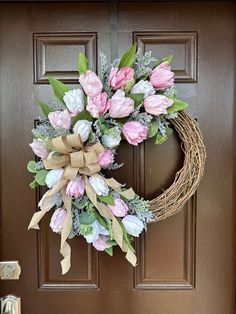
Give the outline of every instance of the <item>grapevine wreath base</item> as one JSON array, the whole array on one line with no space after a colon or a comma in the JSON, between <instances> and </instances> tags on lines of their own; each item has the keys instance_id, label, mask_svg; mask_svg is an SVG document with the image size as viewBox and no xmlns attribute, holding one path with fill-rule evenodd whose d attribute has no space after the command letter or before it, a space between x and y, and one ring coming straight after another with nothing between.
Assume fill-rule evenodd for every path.
<instances>
[{"instance_id":1,"label":"grapevine wreath base","mask_svg":"<svg viewBox=\"0 0 236 314\"><path fill-rule=\"evenodd\" d=\"M154 219L152 222L163 220L179 212L196 191L204 172L205 161L206 157L206 152L202 137L202 135L197 122L185 112L180 111L177 118L172 121L172 122L181 140L181 147L185 156L183 167L180 171L176 173L174 183L160 195L150 201L151 209L154 215Z\"/></svg>"},{"instance_id":2,"label":"grapevine wreath base","mask_svg":"<svg viewBox=\"0 0 236 314\"><path fill-rule=\"evenodd\" d=\"M113 246L119 246L122 251L126 253L126 258L134 267L137 262L133 240L146 230L148 224L164 219L180 211L184 205L195 192L203 175L206 154L199 125L184 111L189 105L176 98L176 89L174 83L174 73L170 69L171 55L158 61L148 51L143 55L134 44L122 57L109 64L105 55L101 53L101 77L89 69L88 60L82 52L79 56L78 65L80 87L73 89L52 77L47 78L58 101L50 104L38 101L44 115L32 131L34 138L30 146L38 159L29 161L27 168L35 176L29 187L34 189L45 185L49 189L42 197L38 205L39 209L32 217L28 228L39 229L39 223L45 214L53 212L50 223L52 231L61 235L60 253L64 256L61 262L63 275L70 269L71 250L68 240L74 237L81 236L96 249L113 256ZM163 144L173 132L173 126L181 139L181 146L185 155L183 167L175 176L175 180L169 188L152 200L146 200L125 185L105 176L103 170L116 170L123 166L115 162L116 151L123 139L135 146L153 137L157 145Z\"/></svg>"}]
</instances>

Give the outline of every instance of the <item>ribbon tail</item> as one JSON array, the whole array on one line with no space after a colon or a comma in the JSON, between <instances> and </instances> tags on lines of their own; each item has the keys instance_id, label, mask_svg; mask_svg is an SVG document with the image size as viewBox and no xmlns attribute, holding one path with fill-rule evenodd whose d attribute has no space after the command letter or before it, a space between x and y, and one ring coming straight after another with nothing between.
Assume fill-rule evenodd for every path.
<instances>
[{"instance_id":1,"label":"ribbon tail","mask_svg":"<svg viewBox=\"0 0 236 314\"><path fill-rule=\"evenodd\" d=\"M113 178L108 178L110 179L105 179L106 182L108 186L109 186L115 190L117 192L124 197L129 200L134 199L135 195L135 193L133 189L131 188L128 189L123 191L121 189L121 184Z\"/></svg>"},{"instance_id":2,"label":"ribbon tail","mask_svg":"<svg viewBox=\"0 0 236 314\"><path fill-rule=\"evenodd\" d=\"M47 210L44 209L44 210L39 211L34 214L29 224L28 229L28 230L31 229L40 229L38 224L45 214L46 214Z\"/></svg>"},{"instance_id":3,"label":"ribbon tail","mask_svg":"<svg viewBox=\"0 0 236 314\"><path fill-rule=\"evenodd\" d=\"M112 227L114 240L115 240L123 252L126 252L126 259L134 266L136 266L137 258L133 251L129 248L126 242L124 241L124 237L122 228L119 222L116 217L115 217L107 206L97 201L97 197L95 192L89 182L88 177L84 176L85 183L85 187L87 195L90 200L98 210L101 216L105 218L113 220L112 221ZM118 184L120 187L120 185L115 179L111 178L112 179L105 179L108 180L109 184L112 188L118 188ZM130 189L125 191L125 197L129 197L132 199L135 195L135 194L132 189ZM95 174L94 176L100 176L96 174Z\"/></svg>"},{"instance_id":4,"label":"ribbon tail","mask_svg":"<svg viewBox=\"0 0 236 314\"><path fill-rule=\"evenodd\" d=\"M127 200L131 200L135 198L135 193L133 189L131 188L128 189L124 191L118 191L120 195L121 195L127 199Z\"/></svg>"},{"instance_id":5,"label":"ribbon tail","mask_svg":"<svg viewBox=\"0 0 236 314\"><path fill-rule=\"evenodd\" d=\"M72 219L71 206L71 202L72 198L65 193L65 189L63 189L62 192L62 199L64 203L65 207L67 211L67 215L62 228L61 235L61 241L60 252L63 256L63 260L61 261L62 273L63 275L68 272L71 266L71 250L70 246L66 241L71 231L72 227Z\"/></svg>"},{"instance_id":6,"label":"ribbon tail","mask_svg":"<svg viewBox=\"0 0 236 314\"><path fill-rule=\"evenodd\" d=\"M137 258L135 254L134 253L133 251L128 248L125 258L135 267L137 264Z\"/></svg>"},{"instance_id":7,"label":"ribbon tail","mask_svg":"<svg viewBox=\"0 0 236 314\"><path fill-rule=\"evenodd\" d=\"M32 218L29 224L28 229L40 229L38 224L45 214L55 205L55 201L54 196L57 192L61 190L63 186L65 186L67 182L68 181L63 179L57 183L54 187L46 192L41 199L39 203L39 207L41 207L41 210L35 213Z\"/></svg>"}]
</instances>

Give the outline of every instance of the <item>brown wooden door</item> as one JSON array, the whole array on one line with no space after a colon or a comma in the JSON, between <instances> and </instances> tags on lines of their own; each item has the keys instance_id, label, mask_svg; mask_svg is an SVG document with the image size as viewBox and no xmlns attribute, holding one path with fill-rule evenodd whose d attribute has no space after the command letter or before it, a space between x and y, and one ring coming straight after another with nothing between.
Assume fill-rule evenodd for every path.
<instances>
[{"instance_id":1,"label":"brown wooden door","mask_svg":"<svg viewBox=\"0 0 236 314\"><path fill-rule=\"evenodd\" d=\"M116 5L108 2L71 2L31 3L1 3L0 8L0 84L1 130L1 260L19 260L23 272L19 281L1 281L0 296L12 294L22 297L22 314L66 314L70 313L91 314L234 314L234 273L233 242L234 238L233 181L233 137L235 46L234 28L235 6L232 2L215 1L209 2L120 2ZM47 75L53 75L72 86L77 84L76 61L78 52L85 51L93 68L97 67L97 51L102 51L113 57L122 53L131 45L132 41L137 41L142 51L152 50L156 56L174 54L173 68L175 72L179 97L191 104L189 111L200 123L207 148L208 160L204 179L196 195L187 205L184 211L165 221L150 226L148 233L137 242L138 265L134 270L117 248L112 258L103 253L98 254L81 239L72 239L72 267L68 275L62 276L60 268L59 237L48 229L49 215L44 221L40 232L27 231L27 225L36 208L37 195L28 187L31 177L26 170L26 162L33 157L27 143L31 141L31 129L40 113L36 105L36 98L51 102L53 98L47 79ZM161 147L154 146L151 140L137 150L123 143L118 159L126 162L124 168L114 176L122 182L126 182L147 198L151 198L171 183L174 174L181 166L183 158L177 137L173 137Z\"/></svg>"}]
</instances>

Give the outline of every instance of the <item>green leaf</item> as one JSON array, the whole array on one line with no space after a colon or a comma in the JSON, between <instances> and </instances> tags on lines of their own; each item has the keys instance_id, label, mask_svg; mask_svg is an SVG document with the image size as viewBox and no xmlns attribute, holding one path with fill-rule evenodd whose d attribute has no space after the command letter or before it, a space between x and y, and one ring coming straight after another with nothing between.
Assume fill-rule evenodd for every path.
<instances>
[{"instance_id":1,"label":"green leaf","mask_svg":"<svg viewBox=\"0 0 236 314\"><path fill-rule=\"evenodd\" d=\"M88 69L88 60L84 53L81 52L79 55L78 62L78 70L79 74L81 74L86 73L86 72Z\"/></svg>"},{"instance_id":2,"label":"green leaf","mask_svg":"<svg viewBox=\"0 0 236 314\"><path fill-rule=\"evenodd\" d=\"M65 93L69 91L69 90L68 86L67 86L58 80L53 77L49 76L48 79L52 88L53 88L54 93L58 100L64 103L63 96L64 98Z\"/></svg>"},{"instance_id":3,"label":"green leaf","mask_svg":"<svg viewBox=\"0 0 236 314\"><path fill-rule=\"evenodd\" d=\"M38 101L39 106L40 106L43 113L47 118L48 116L49 113L55 111L51 108L45 103L41 101Z\"/></svg>"},{"instance_id":4,"label":"green leaf","mask_svg":"<svg viewBox=\"0 0 236 314\"><path fill-rule=\"evenodd\" d=\"M148 138L152 138L153 137L157 134L158 130L158 123L155 121L153 121L153 123L152 121L148 130Z\"/></svg>"},{"instance_id":5,"label":"green leaf","mask_svg":"<svg viewBox=\"0 0 236 314\"><path fill-rule=\"evenodd\" d=\"M100 201L110 205L115 205L115 203L113 197L111 193L110 193L106 196L98 196L98 198Z\"/></svg>"},{"instance_id":6,"label":"green leaf","mask_svg":"<svg viewBox=\"0 0 236 314\"><path fill-rule=\"evenodd\" d=\"M183 110L189 106L188 104L180 100L179 100L169 97L170 98L174 100L174 102L168 109L167 107L167 112L169 113L173 113L178 111Z\"/></svg>"},{"instance_id":7,"label":"green leaf","mask_svg":"<svg viewBox=\"0 0 236 314\"><path fill-rule=\"evenodd\" d=\"M105 228L108 229L108 225L105 219L96 211L95 210L95 214L96 218L101 225Z\"/></svg>"},{"instance_id":8,"label":"green leaf","mask_svg":"<svg viewBox=\"0 0 236 314\"><path fill-rule=\"evenodd\" d=\"M113 247L112 246L110 247L105 249L105 251L108 255L113 256Z\"/></svg>"},{"instance_id":9,"label":"green leaf","mask_svg":"<svg viewBox=\"0 0 236 314\"><path fill-rule=\"evenodd\" d=\"M169 136L173 134L173 129L169 127L166 129L166 135Z\"/></svg>"},{"instance_id":10,"label":"green leaf","mask_svg":"<svg viewBox=\"0 0 236 314\"><path fill-rule=\"evenodd\" d=\"M127 94L127 98L128 97L134 100L135 106L136 107L137 107L143 102L145 94L143 93L134 93L132 94Z\"/></svg>"},{"instance_id":11,"label":"green leaf","mask_svg":"<svg viewBox=\"0 0 236 314\"><path fill-rule=\"evenodd\" d=\"M93 119L90 113L88 112L90 111L85 110L80 112L72 119L72 128L75 125L78 120L84 120L93 121Z\"/></svg>"},{"instance_id":12,"label":"green leaf","mask_svg":"<svg viewBox=\"0 0 236 314\"><path fill-rule=\"evenodd\" d=\"M162 63L167 61L169 64L172 60L172 57L174 56L170 55L168 56L163 58L155 62L157 63L154 64L154 68L161 64Z\"/></svg>"},{"instance_id":13,"label":"green leaf","mask_svg":"<svg viewBox=\"0 0 236 314\"><path fill-rule=\"evenodd\" d=\"M79 217L80 224L85 225L90 225L96 220L96 216L94 215L89 214L89 213L85 211L81 213Z\"/></svg>"},{"instance_id":14,"label":"green leaf","mask_svg":"<svg viewBox=\"0 0 236 314\"><path fill-rule=\"evenodd\" d=\"M109 127L104 124L101 124L100 126L100 130L102 134L105 134L107 130L108 132L109 128Z\"/></svg>"},{"instance_id":15,"label":"green leaf","mask_svg":"<svg viewBox=\"0 0 236 314\"><path fill-rule=\"evenodd\" d=\"M37 173L36 166L37 163L34 161L32 160L28 162L27 166L27 170L32 173Z\"/></svg>"},{"instance_id":16,"label":"green leaf","mask_svg":"<svg viewBox=\"0 0 236 314\"><path fill-rule=\"evenodd\" d=\"M168 139L168 136L167 135L163 135L158 133L156 137L155 144L161 145L162 144Z\"/></svg>"},{"instance_id":17,"label":"green leaf","mask_svg":"<svg viewBox=\"0 0 236 314\"><path fill-rule=\"evenodd\" d=\"M100 115L98 118L99 123L102 124L105 120L104 116Z\"/></svg>"},{"instance_id":18,"label":"green leaf","mask_svg":"<svg viewBox=\"0 0 236 314\"><path fill-rule=\"evenodd\" d=\"M33 181L29 184L30 188L34 189L40 185L34 180L35 181Z\"/></svg>"},{"instance_id":19,"label":"green leaf","mask_svg":"<svg viewBox=\"0 0 236 314\"><path fill-rule=\"evenodd\" d=\"M44 169L43 169L38 172L37 173L35 177L35 181L41 186L42 186L46 185L45 181L48 171Z\"/></svg>"},{"instance_id":20,"label":"green leaf","mask_svg":"<svg viewBox=\"0 0 236 314\"><path fill-rule=\"evenodd\" d=\"M132 66L134 62L135 56L137 46L136 42L135 44L131 46L131 47L122 57L118 66L118 68L130 67Z\"/></svg>"},{"instance_id":21,"label":"green leaf","mask_svg":"<svg viewBox=\"0 0 236 314\"><path fill-rule=\"evenodd\" d=\"M135 251L131 243L131 241L122 222L121 219L117 219L122 229L123 233L123 237L128 246L132 251L132 252L136 252Z\"/></svg>"}]
</instances>

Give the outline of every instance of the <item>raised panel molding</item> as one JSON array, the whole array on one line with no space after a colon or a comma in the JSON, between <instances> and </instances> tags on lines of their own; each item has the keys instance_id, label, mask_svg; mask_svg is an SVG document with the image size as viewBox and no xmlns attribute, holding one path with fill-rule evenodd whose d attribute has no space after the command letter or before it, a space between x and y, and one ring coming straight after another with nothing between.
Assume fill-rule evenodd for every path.
<instances>
[{"instance_id":1,"label":"raised panel molding","mask_svg":"<svg viewBox=\"0 0 236 314\"><path fill-rule=\"evenodd\" d=\"M57 79L59 79L65 83L78 83L78 77L77 64L78 54L81 52L85 53L89 61L90 67L92 70L96 71L97 65L97 33L91 32L79 32L73 33L70 32L66 33L37 33L33 34L34 56L34 84L48 84L47 76L53 76Z\"/></svg>"},{"instance_id":2,"label":"raised panel molding","mask_svg":"<svg viewBox=\"0 0 236 314\"><path fill-rule=\"evenodd\" d=\"M143 54L144 53L150 50L153 52L153 56L159 59L164 57L168 55L173 55L172 65L172 69L175 74L175 83L192 83L197 82L197 32L162 32L156 31L150 32L133 32L133 41L137 43Z\"/></svg>"},{"instance_id":3,"label":"raised panel molding","mask_svg":"<svg viewBox=\"0 0 236 314\"><path fill-rule=\"evenodd\" d=\"M99 263L97 251L93 249L91 245L89 245L81 238L77 238L72 240L68 240L68 242L72 248L72 258L70 271L65 275L61 275L61 269L60 262L63 258L59 252L60 248L60 235L56 234L51 231L49 226L50 220L50 213L44 217L42 223L40 223L40 230L38 231L37 242L37 248L38 252L37 256L38 274L39 290L90 290L99 289ZM40 188L37 192L37 204L43 193Z\"/></svg>"},{"instance_id":4,"label":"raised panel molding","mask_svg":"<svg viewBox=\"0 0 236 314\"><path fill-rule=\"evenodd\" d=\"M165 222L159 222L149 226L147 235L144 233L136 242L136 248L138 264L134 270L134 280L133 285L135 289L145 290L186 289L193 289L195 285L195 271L196 249L196 210L197 206L195 194L187 203L182 211L170 218ZM147 177L149 176L145 167L146 161L146 156L149 152L146 142L135 148L134 154L134 173L135 191L140 195L145 197L146 193ZM153 250L158 250L159 244L163 247L169 244L169 248L163 250L166 256L163 260L161 255L157 256ZM152 236L147 240L151 228L156 228L150 232L154 231L155 235L158 230L162 229L160 234L162 241L159 237L155 239ZM170 231L172 226L176 232L180 232L175 235ZM179 238L176 243L174 238ZM168 266L164 267L165 263L168 263ZM178 243L177 247L174 246ZM164 225L159 225L167 223Z\"/></svg>"},{"instance_id":5,"label":"raised panel molding","mask_svg":"<svg viewBox=\"0 0 236 314\"><path fill-rule=\"evenodd\" d=\"M185 227L184 236L184 261L183 276L174 278L147 278L146 273L147 273L146 260L146 238L145 233L141 238L136 244L137 253L139 264L135 269L134 276L134 288L143 290L182 289L193 289L195 285L195 255L196 251L195 242L195 228L196 206L196 197L193 197L187 204L184 209L184 223Z\"/></svg>"}]
</instances>

